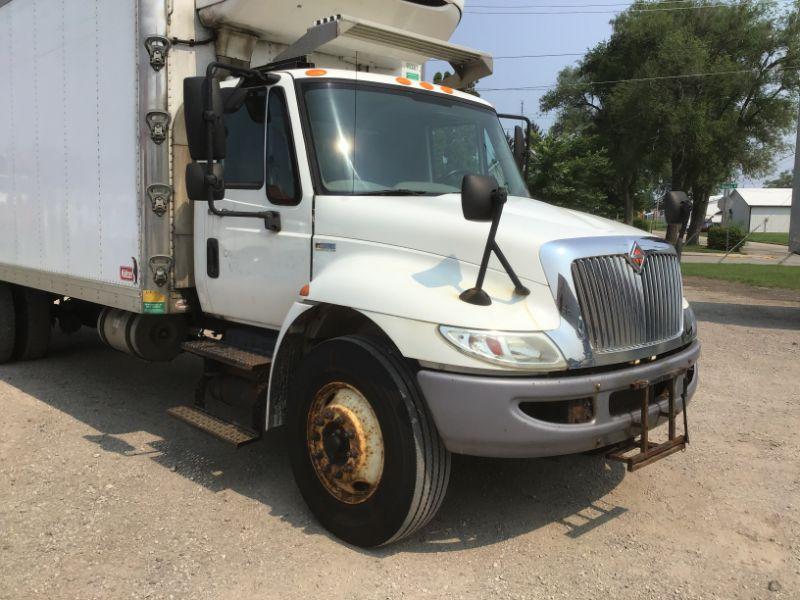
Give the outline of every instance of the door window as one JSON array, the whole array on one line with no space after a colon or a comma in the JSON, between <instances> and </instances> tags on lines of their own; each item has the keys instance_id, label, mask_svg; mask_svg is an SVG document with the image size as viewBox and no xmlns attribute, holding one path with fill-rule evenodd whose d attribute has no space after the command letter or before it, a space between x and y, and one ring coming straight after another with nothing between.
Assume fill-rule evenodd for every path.
<instances>
[{"instance_id":1,"label":"door window","mask_svg":"<svg viewBox=\"0 0 800 600\"><path fill-rule=\"evenodd\" d=\"M264 108L266 100L266 90L260 89L249 93L246 99L236 111L226 114L224 118L227 131L227 153L224 162L224 174L226 187L234 189L261 189L264 178L263 168L264 146Z\"/></svg>"},{"instance_id":2,"label":"door window","mask_svg":"<svg viewBox=\"0 0 800 600\"><path fill-rule=\"evenodd\" d=\"M301 198L301 191L299 181L289 113L284 92L279 88L273 88L269 94L267 118L268 120L266 140L266 194L271 203L281 205L293 205L298 204Z\"/></svg>"}]
</instances>

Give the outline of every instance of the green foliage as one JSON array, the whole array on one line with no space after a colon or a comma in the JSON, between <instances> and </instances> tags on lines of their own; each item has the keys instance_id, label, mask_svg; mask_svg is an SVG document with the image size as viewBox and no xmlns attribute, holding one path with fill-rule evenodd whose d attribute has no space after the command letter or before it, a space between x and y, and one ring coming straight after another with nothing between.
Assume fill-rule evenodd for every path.
<instances>
[{"instance_id":1,"label":"green foliage","mask_svg":"<svg viewBox=\"0 0 800 600\"><path fill-rule=\"evenodd\" d=\"M791 188L793 185L793 173L788 170L782 172L777 178L770 180L764 182L764 186L770 188Z\"/></svg>"},{"instance_id":2,"label":"green foliage","mask_svg":"<svg viewBox=\"0 0 800 600\"><path fill-rule=\"evenodd\" d=\"M652 221L644 219L640 217L634 217L632 224L635 227L643 230L648 232L652 232Z\"/></svg>"},{"instance_id":3,"label":"green foliage","mask_svg":"<svg viewBox=\"0 0 800 600\"><path fill-rule=\"evenodd\" d=\"M586 135L559 134L555 132L542 136L533 136L529 166L528 187L533 197L556 205L606 216L614 216L614 206L609 204L607 191L605 187L610 175L610 163L606 150L598 145L596 138Z\"/></svg>"},{"instance_id":4,"label":"green foliage","mask_svg":"<svg viewBox=\"0 0 800 600\"><path fill-rule=\"evenodd\" d=\"M566 69L559 75L558 86L542 98L541 110L558 110L557 130L589 135L606 150L614 175L611 185L616 197L627 201L629 215L632 195L640 188L652 188L665 177L673 188L691 192L696 204L690 231L700 232L710 191L737 174L753 177L762 176L772 165L775 154L784 150L787 135L796 120L796 95L800 87L800 21L795 4L787 13L784 5L759 0L723 5L706 0L694 0L684 8L715 6L707 10L652 10L672 7L666 1L638 2L614 19L611 38L591 49L576 67ZM696 75L722 73L714 77Z\"/></svg>"},{"instance_id":5,"label":"green foliage","mask_svg":"<svg viewBox=\"0 0 800 600\"><path fill-rule=\"evenodd\" d=\"M709 228L707 236L707 247L710 249L727 251L737 246L746 235L743 229L736 224L728 226L715 225ZM741 250L741 245L737 250Z\"/></svg>"}]
</instances>

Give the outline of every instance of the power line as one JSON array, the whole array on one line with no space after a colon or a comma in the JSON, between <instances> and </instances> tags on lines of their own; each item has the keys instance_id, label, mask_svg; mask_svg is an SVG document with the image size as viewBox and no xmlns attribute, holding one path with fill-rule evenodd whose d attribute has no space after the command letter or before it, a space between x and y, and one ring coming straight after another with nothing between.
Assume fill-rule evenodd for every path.
<instances>
[{"instance_id":1,"label":"power line","mask_svg":"<svg viewBox=\"0 0 800 600\"><path fill-rule=\"evenodd\" d=\"M563 53L541 54L519 55L493 56L493 60L506 59L523 59L536 58L557 57L578 56L582 56L586 54L586 52L578 52L574 53Z\"/></svg>"},{"instance_id":2,"label":"power line","mask_svg":"<svg viewBox=\"0 0 800 600\"><path fill-rule=\"evenodd\" d=\"M576 8L591 7L614 6L631 6L636 2L614 2L612 3L593 3L571 4L546 5L542 4L518 5L511 6L509 5L479 5L469 4L467 10L478 9L507 10L520 10L544 8L548 7L559 8L575 7ZM646 5L685 4L696 4L698 0L661 0L663 1L645 2L639 2L639 4Z\"/></svg>"},{"instance_id":3,"label":"power line","mask_svg":"<svg viewBox=\"0 0 800 600\"><path fill-rule=\"evenodd\" d=\"M615 14L626 11L621 9L620 10L560 11L536 11L514 12L479 12L465 11L464 15L504 16L543 15L562 15L585 14ZM723 3L725 4L718 4L699 6L666 8L640 9L632 8L626 9L628 12L644 13L651 12L668 12L711 9L735 6L731 4Z\"/></svg>"},{"instance_id":4,"label":"power line","mask_svg":"<svg viewBox=\"0 0 800 600\"><path fill-rule=\"evenodd\" d=\"M757 73L758 69L753 68L749 69L735 70L713 72L649 77L583 82L560 84L556 83L550 84L542 84L529 86L494 88L478 88L477 91L482 92L507 91L536 91L550 89L563 85L578 87L587 87L595 85L602 85L622 83L654 81L682 79L687 78L696 78L753 73ZM799 66L776 68L776 72L800 70Z\"/></svg>"}]
</instances>

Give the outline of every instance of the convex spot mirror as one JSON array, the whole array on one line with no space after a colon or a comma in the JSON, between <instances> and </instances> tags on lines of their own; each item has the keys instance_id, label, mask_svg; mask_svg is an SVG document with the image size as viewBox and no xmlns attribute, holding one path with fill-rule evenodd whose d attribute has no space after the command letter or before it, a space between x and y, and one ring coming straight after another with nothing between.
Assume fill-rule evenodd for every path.
<instances>
[{"instance_id":1,"label":"convex spot mirror","mask_svg":"<svg viewBox=\"0 0 800 600\"><path fill-rule=\"evenodd\" d=\"M209 187L213 192L213 200L222 200L225 195L225 189L223 177L223 167L221 163L214 163L212 175L207 172L207 163L200 163L194 162L187 165L186 172L186 189L188 198L193 201L207 201L209 198Z\"/></svg>"},{"instance_id":2,"label":"convex spot mirror","mask_svg":"<svg viewBox=\"0 0 800 600\"><path fill-rule=\"evenodd\" d=\"M687 221L691 213L692 203L685 192L681 191L672 191L667 193L664 199L665 220L669 224L682 225Z\"/></svg>"},{"instance_id":3,"label":"convex spot mirror","mask_svg":"<svg viewBox=\"0 0 800 600\"><path fill-rule=\"evenodd\" d=\"M461 190L462 208L463 215L466 220L482 222L492 221L495 210L494 202L495 192L499 186L494 176L487 176L468 174L463 177Z\"/></svg>"},{"instance_id":4,"label":"convex spot mirror","mask_svg":"<svg viewBox=\"0 0 800 600\"><path fill-rule=\"evenodd\" d=\"M226 150L226 134L223 120L224 104L218 80L198 76L184 78L184 111L187 135L190 154L193 160L220 160L225 158ZM211 103L208 107L209 93L208 85L211 85ZM209 148L209 128L213 138Z\"/></svg>"}]
</instances>

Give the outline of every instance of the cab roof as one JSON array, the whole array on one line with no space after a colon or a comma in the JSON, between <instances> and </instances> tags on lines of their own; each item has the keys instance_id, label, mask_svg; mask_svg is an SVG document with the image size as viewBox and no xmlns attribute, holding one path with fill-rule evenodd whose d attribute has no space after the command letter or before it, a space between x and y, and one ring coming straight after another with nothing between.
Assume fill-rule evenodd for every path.
<instances>
[{"instance_id":1,"label":"cab roof","mask_svg":"<svg viewBox=\"0 0 800 600\"><path fill-rule=\"evenodd\" d=\"M477 96L444 86L424 81L416 81L405 77L379 74L340 69L315 68L295 69L280 71L290 75L296 80L313 79L346 79L356 81L363 81L396 86L400 88L409 88L454 97L488 107L493 108L489 102Z\"/></svg>"}]
</instances>

